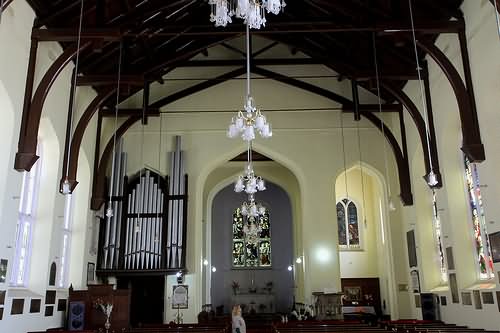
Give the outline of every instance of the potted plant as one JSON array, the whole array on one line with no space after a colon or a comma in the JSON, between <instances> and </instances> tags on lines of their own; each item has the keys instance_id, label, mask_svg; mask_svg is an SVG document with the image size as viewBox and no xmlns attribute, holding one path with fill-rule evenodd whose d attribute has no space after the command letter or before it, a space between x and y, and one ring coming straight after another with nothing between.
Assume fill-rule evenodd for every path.
<instances>
[{"instance_id":1,"label":"potted plant","mask_svg":"<svg viewBox=\"0 0 500 333\"><path fill-rule=\"evenodd\" d=\"M237 281L233 281L231 285L233 292L234 295L237 295L238 292L240 287L239 283Z\"/></svg>"},{"instance_id":2,"label":"potted plant","mask_svg":"<svg viewBox=\"0 0 500 333\"><path fill-rule=\"evenodd\" d=\"M265 286L266 286L265 288L270 295L272 292L273 287L273 283L272 281L268 281Z\"/></svg>"}]
</instances>

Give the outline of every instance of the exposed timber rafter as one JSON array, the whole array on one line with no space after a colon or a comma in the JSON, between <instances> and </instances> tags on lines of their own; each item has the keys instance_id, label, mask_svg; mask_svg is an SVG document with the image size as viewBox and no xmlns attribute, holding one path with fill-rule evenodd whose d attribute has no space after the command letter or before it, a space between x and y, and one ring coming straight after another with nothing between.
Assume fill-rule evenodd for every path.
<instances>
[{"instance_id":1,"label":"exposed timber rafter","mask_svg":"<svg viewBox=\"0 0 500 333\"><path fill-rule=\"evenodd\" d=\"M360 111L360 114L368 120L384 134L385 138L389 143L393 152L398 170L400 190L400 198L404 206L413 205L413 196L411 190L411 186L409 166L408 161L401 149L395 137L389 128L385 125L381 119L377 117L374 113L364 112L366 111Z\"/></svg>"},{"instance_id":2,"label":"exposed timber rafter","mask_svg":"<svg viewBox=\"0 0 500 333\"><path fill-rule=\"evenodd\" d=\"M19 171L29 171L38 158L36 151L38 131L42 112L45 100L54 82L62 71L78 52L81 52L92 44L88 42L83 42L78 51L76 43L65 49L63 53L59 56L45 73L36 90L32 99L30 99L32 88L27 85L33 84L34 73L36 61L36 52L33 59L30 51L30 58L28 66L28 75L25 98L18 148L16 155L14 168ZM32 50L37 48L32 46Z\"/></svg>"},{"instance_id":3,"label":"exposed timber rafter","mask_svg":"<svg viewBox=\"0 0 500 333\"><path fill-rule=\"evenodd\" d=\"M438 188L442 187L441 175L439 169L439 162L435 137L431 134L435 132L429 128L429 133L427 133L427 129L425 121L417 107L409 97L409 96L400 89L386 82L381 82L381 88L382 88L394 96L398 102L404 106L411 117L416 127L420 137L426 171L425 179L431 170L431 166L429 158L429 153L432 161L432 171L437 175L438 184L433 187ZM428 108L427 112L432 112ZM430 146L430 154L428 148ZM426 141L429 140L429 143Z\"/></svg>"},{"instance_id":4,"label":"exposed timber rafter","mask_svg":"<svg viewBox=\"0 0 500 333\"><path fill-rule=\"evenodd\" d=\"M485 160L485 154L484 147L481 140L479 127L475 105L476 104L457 70L444 53L437 47L433 44L421 41L417 41L417 45L429 55L437 64L441 68L451 85L455 94L457 101L460 115L463 143L461 148L471 162L481 162ZM464 69L464 71L470 71L470 67Z\"/></svg>"},{"instance_id":5,"label":"exposed timber rafter","mask_svg":"<svg viewBox=\"0 0 500 333\"><path fill-rule=\"evenodd\" d=\"M142 115L138 115L130 116L116 131L112 137L109 140L102 154L97 171L93 176L94 178L90 208L93 210L100 210L106 199L106 172L113 150L114 142L118 143L122 137L130 127L142 119ZM96 134L100 136L101 132Z\"/></svg>"},{"instance_id":6,"label":"exposed timber rafter","mask_svg":"<svg viewBox=\"0 0 500 333\"><path fill-rule=\"evenodd\" d=\"M407 22L387 22L362 26L354 26L350 23L345 24L328 21L299 21L295 22L271 22L268 27L251 33L256 35L306 33L332 33L355 32L379 32L388 34L395 33L412 33L412 28ZM216 36L239 35L245 32L244 25L234 25L223 30L214 28L213 25L197 25L183 26L176 24L177 25L164 26L161 32L149 34L152 37L162 37L185 36L201 38L202 37L212 38ZM415 28L416 31L422 34L457 33L462 26L461 21L420 21ZM76 41L78 35L76 30L72 29L51 28L45 29L39 28L35 28L33 32L35 37L40 41L56 41L65 42ZM110 28L108 29L86 29L82 31L82 39L118 40L122 38L135 38L149 35L142 33L122 32L117 29Z\"/></svg>"}]
</instances>

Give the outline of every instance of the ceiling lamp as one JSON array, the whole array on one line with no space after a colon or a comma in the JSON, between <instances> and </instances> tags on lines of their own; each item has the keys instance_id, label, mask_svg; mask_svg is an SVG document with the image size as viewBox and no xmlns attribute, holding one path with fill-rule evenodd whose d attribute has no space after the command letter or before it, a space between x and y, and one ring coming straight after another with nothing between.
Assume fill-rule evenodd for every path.
<instances>
[{"instance_id":1,"label":"ceiling lamp","mask_svg":"<svg viewBox=\"0 0 500 333\"><path fill-rule=\"evenodd\" d=\"M244 20L244 21L250 28L259 29L266 24L266 13L271 13L277 15L283 10L286 5L285 0L209 0L209 4L212 6L210 18L210 22L214 22L216 27L221 26L225 27L228 23L232 23L232 17L235 16Z\"/></svg>"},{"instance_id":2,"label":"ceiling lamp","mask_svg":"<svg viewBox=\"0 0 500 333\"><path fill-rule=\"evenodd\" d=\"M247 81L246 102L244 107L245 111L239 111L237 117L232 119L227 134L228 138L235 138L239 136L247 143L247 163L243 174L239 176L235 183L234 190L238 193L245 192L248 196L248 200L244 202L241 207L241 214L248 220L243 232L250 238L253 234L257 235L260 231L258 225L257 220L266 213L266 208L255 201L255 194L260 191L264 191L266 188L264 179L255 175L252 163L252 142L255 138L255 130L264 138L270 138L272 134L271 126L261 112L254 106L254 102L250 92L250 38L249 25L247 25L246 30ZM263 2L261 3L271 3L271 1ZM240 4L246 1L239 1Z\"/></svg>"}]
</instances>

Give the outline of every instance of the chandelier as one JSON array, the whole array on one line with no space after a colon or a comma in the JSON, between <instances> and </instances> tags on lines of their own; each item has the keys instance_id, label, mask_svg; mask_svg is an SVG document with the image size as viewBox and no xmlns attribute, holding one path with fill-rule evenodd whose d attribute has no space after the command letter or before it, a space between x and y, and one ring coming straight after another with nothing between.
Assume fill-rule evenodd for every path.
<instances>
[{"instance_id":1,"label":"chandelier","mask_svg":"<svg viewBox=\"0 0 500 333\"><path fill-rule=\"evenodd\" d=\"M253 98L250 93L250 41L249 24L246 28L247 70L247 87L246 100L244 106L244 111L239 111L236 117L233 117L229 126L227 134L228 138L235 138L239 136L247 143L247 163L243 174L238 177L234 186L235 193L246 193L248 197L247 201L244 201L241 207L241 214L248 219L243 231L247 237L260 232L256 220L266 213L266 208L255 201L255 194L266 189L264 178L255 175L252 163L252 142L255 138L256 131L264 138L270 138L272 134L271 126L267 121L266 117L255 107ZM273 1L261 2L267 4Z\"/></svg>"},{"instance_id":2,"label":"chandelier","mask_svg":"<svg viewBox=\"0 0 500 333\"><path fill-rule=\"evenodd\" d=\"M285 0L208 0L211 7L210 21L215 23L215 26L221 26L225 27L228 23L232 23L232 17L235 16L244 20L244 21L250 28L259 29L266 24L266 13L271 13L277 15L283 10L286 5Z\"/></svg>"}]
</instances>

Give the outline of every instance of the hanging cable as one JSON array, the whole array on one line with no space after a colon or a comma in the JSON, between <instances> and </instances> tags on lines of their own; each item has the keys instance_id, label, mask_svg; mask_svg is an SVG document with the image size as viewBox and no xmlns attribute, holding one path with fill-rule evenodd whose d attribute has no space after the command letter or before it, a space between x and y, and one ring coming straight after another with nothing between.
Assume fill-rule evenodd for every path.
<instances>
[{"instance_id":1,"label":"hanging cable","mask_svg":"<svg viewBox=\"0 0 500 333\"><path fill-rule=\"evenodd\" d=\"M366 226L366 220L365 199L365 190L364 177L362 160L361 139L359 125L359 121L356 122L357 130L358 149L359 155L359 160L360 174L361 180L362 200L362 206L364 222L365 228Z\"/></svg>"},{"instance_id":2,"label":"hanging cable","mask_svg":"<svg viewBox=\"0 0 500 333\"><path fill-rule=\"evenodd\" d=\"M412 5L412 0L408 0L409 6L412 33L417 70L420 92L421 98L424 114L424 120L426 136L426 140L427 150L429 161L429 167L430 169L427 180L429 186L433 187L438 183L436 175L434 172L433 167L432 156L430 148L430 134L428 122L428 115L427 104L425 96L424 87L423 81L421 77L421 70L420 61L418 56L417 43L415 31L413 12Z\"/></svg>"},{"instance_id":3,"label":"hanging cable","mask_svg":"<svg viewBox=\"0 0 500 333\"><path fill-rule=\"evenodd\" d=\"M73 75L73 87L72 94L71 109L69 113L70 118L69 121L70 127L68 132L69 136L67 142L66 151L67 149L68 154L66 162L66 167L64 180L62 186L62 194L71 194L71 185L69 182L69 167L71 156L71 144L73 136L73 124L76 100L77 84L76 85L77 80L79 63L81 42L81 38L83 19L84 0L81 0L80 13L78 33L77 42L77 49L74 72ZM1 9L3 6L3 2L0 6L0 19L1 17Z\"/></svg>"},{"instance_id":4,"label":"hanging cable","mask_svg":"<svg viewBox=\"0 0 500 333\"><path fill-rule=\"evenodd\" d=\"M111 217L115 214L112 207L112 200L114 189L115 175L116 153L116 133L118 125L118 114L119 106L120 100L119 102L121 79L122 60L123 46L123 41L120 41L119 48L118 68L117 81L116 99L115 106L114 125L113 144L113 148L112 153L113 157L112 159L111 176L111 180L109 192L109 201L108 208L106 214L107 217Z\"/></svg>"},{"instance_id":5,"label":"hanging cable","mask_svg":"<svg viewBox=\"0 0 500 333\"><path fill-rule=\"evenodd\" d=\"M378 59L376 42L375 33L372 33L372 39L374 56L374 60L376 79L376 85L378 102L380 121L383 138L384 165L385 169L386 184L389 198L389 207L391 210L395 210L394 203L392 202L391 191L390 180L388 176L389 172L388 171L387 150L387 146L385 134L385 127L382 116L382 106L380 88L380 80L378 64Z\"/></svg>"},{"instance_id":6,"label":"hanging cable","mask_svg":"<svg viewBox=\"0 0 500 333\"><path fill-rule=\"evenodd\" d=\"M497 0L492 0L494 1L495 13L497 28L497 32L500 40L500 17L498 5Z\"/></svg>"},{"instance_id":7,"label":"hanging cable","mask_svg":"<svg viewBox=\"0 0 500 333\"><path fill-rule=\"evenodd\" d=\"M347 199L349 200L348 185L347 178L348 180L347 174L347 170L345 144L344 132L343 119L342 112L340 112L340 119L341 131L342 143L343 163L344 172L345 190L345 194Z\"/></svg>"},{"instance_id":8,"label":"hanging cable","mask_svg":"<svg viewBox=\"0 0 500 333\"><path fill-rule=\"evenodd\" d=\"M141 165L139 172L139 182L140 186L139 199L139 209L137 222L135 228L135 232L137 233L141 231L140 223L142 224L141 218L141 214L144 210L144 208L145 184L142 184L142 177L143 173L142 171L144 167L144 147L145 129L146 115L145 113L149 103L149 83L145 81L145 85L143 91L143 103L141 125L141 143L140 147Z\"/></svg>"},{"instance_id":9,"label":"hanging cable","mask_svg":"<svg viewBox=\"0 0 500 333\"><path fill-rule=\"evenodd\" d=\"M0 0L0 25L2 21L3 8L4 6L4 0Z\"/></svg>"},{"instance_id":10,"label":"hanging cable","mask_svg":"<svg viewBox=\"0 0 500 333\"><path fill-rule=\"evenodd\" d=\"M249 26L247 23L246 28L246 63L247 71L246 75L247 83L247 98L250 98L251 91L250 80L251 82L250 63L250 56L251 58L250 49L250 35Z\"/></svg>"}]
</instances>

